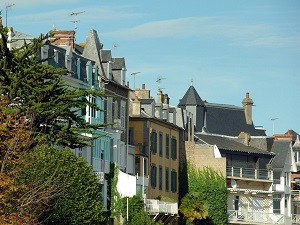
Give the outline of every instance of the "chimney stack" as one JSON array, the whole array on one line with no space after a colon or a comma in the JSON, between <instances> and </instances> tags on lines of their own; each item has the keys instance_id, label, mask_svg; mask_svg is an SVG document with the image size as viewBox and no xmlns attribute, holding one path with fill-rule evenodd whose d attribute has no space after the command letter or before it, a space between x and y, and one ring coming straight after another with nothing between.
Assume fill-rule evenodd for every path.
<instances>
[{"instance_id":1,"label":"chimney stack","mask_svg":"<svg viewBox=\"0 0 300 225\"><path fill-rule=\"evenodd\" d=\"M51 32L53 35L54 36L50 37L50 41L53 41L54 44L60 46L71 46L73 50L74 48L75 50L75 31L73 30L51 30Z\"/></svg>"},{"instance_id":2,"label":"chimney stack","mask_svg":"<svg viewBox=\"0 0 300 225\"><path fill-rule=\"evenodd\" d=\"M247 92L245 97L242 102L244 109L246 121L247 125L252 125L252 107L254 102L253 101L249 96L249 92Z\"/></svg>"},{"instance_id":3,"label":"chimney stack","mask_svg":"<svg viewBox=\"0 0 300 225\"><path fill-rule=\"evenodd\" d=\"M157 103L163 103L164 102L163 97L164 99L164 96L161 90L158 90L157 97Z\"/></svg>"}]
</instances>

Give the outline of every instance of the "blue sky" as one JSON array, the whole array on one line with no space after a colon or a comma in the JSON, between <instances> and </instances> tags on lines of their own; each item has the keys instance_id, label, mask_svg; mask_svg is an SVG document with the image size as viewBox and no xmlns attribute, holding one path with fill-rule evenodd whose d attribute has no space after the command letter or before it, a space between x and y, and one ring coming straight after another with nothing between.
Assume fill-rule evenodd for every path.
<instances>
[{"instance_id":1,"label":"blue sky","mask_svg":"<svg viewBox=\"0 0 300 225\"><path fill-rule=\"evenodd\" d=\"M138 71L142 73L135 76L136 88L146 83L146 88L151 90L152 96L156 97L158 86L158 77L162 78L160 85L164 93L168 93L172 105L177 105L189 87L192 79L194 85L202 99L212 103L228 104L239 106L248 91L254 102L253 115L254 124L266 128L268 136L273 134L273 124L275 133L285 133L288 129L292 129L300 133L300 28L300 1L237 0L204 1L200 0L174 1L143 1L139 0L115 1L87 0L26 0L11 0L6 2L0 1L4 24L6 12L6 4L16 4L8 8L8 25L21 32L35 36L49 31L53 25L60 30L73 30L77 24L76 39L77 43L84 42L91 28L97 30L100 40L104 45L104 49L111 49L114 57L125 57L127 69L127 79L133 89L133 78L130 74ZM69 15L73 12L82 12L75 17ZM272 118L278 118L273 123ZM78 20L78 23L69 22Z\"/></svg>"}]
</instances>

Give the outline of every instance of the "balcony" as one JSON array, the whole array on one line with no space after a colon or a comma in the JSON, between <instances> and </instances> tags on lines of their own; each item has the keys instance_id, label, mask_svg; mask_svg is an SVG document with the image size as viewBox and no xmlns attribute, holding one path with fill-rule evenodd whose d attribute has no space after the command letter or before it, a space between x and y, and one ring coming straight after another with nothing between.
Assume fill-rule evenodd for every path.
<instances>
[{"instance_id":1,"label":"balcony","mask_svg":"<svg viewBox=\"0 0 300 225\"><path fill-rule=\"evenodd\" d=\"M227 166L226 171L227 178L241 179L256 180L262 180L272 182L273 178L273 171L271 171L264 169L242 168L244 167L228 167Z\"/></svg>"},{"instance_id":2,"label":"balcony","mask_svg":"<svg viewBox=\"0 0 300 225\"><path fill-rule=\"evenodd\" d=\"M300 201L300 190L291 190L292 201L298 201L296 202Z\"/></svg>"},{"instance_id":3,"label":"balcony","mask_svg":"<svg viewBox=\"0 0 300 225\"><path fill-rule=\"evenodd\" d=\"M297 225L295 224L300 224L300 214L292 214L292 224L295 225L293 224Z\"/></svg>"},{"instance_id":4,"label":"balcony","mask_svg":"<svg viewBox=\"0 0 300 225\"><path fill-rule=\"evenodd\" d=\"M177 215L178 213L178 204L176 203L169 202L152 199L146 199L146 210L149 214L153 215L160 214Z\"/></svg>"},{"instance_id":5,"label":"balcony","mask_svg":"<svg viewBox=\"0 0 300 225\"><path fill-rule=\"evenodd\" d=\"M237 210L228 210L228 223L231 224L252 224L250 225L259 224L285 224L285 219L283 214L270 213L258 212L241 212Z\"/></svg>"}]
</instances>

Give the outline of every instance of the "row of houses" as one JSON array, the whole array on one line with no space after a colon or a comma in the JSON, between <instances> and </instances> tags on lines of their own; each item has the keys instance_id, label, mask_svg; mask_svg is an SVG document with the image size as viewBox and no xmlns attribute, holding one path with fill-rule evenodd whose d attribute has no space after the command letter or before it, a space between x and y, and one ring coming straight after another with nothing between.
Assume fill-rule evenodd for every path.
<instances>
[{"instance_id":1,"label":"row of houses","mask_svg":"<svg viewBox=\"0 0 300 225\"><path fill-rule=\"evenodd\" d=\"M81 115L90 123L102 123L107 125L96 133L104 136L95 140L92 146L72 150L76 156L83 157L92 166L101 186L103 202L106 210L112 209L110 191L111 186L110 179L114 163L118 168L118 192L123 196L131 196L139 193L145 201L145 208L150 215L166 224L178 220L178 204L183 195L181 185L179 177L188 175L183 173L188 161L198 169L209 166L222 173L226 178L228 193L227 207L228 211L228 224L300 224L300 164L300 143L298 134L292 130L282 135L267 136L265 130L256 128L252 120L252 111L253 101L247 92L240 106L212 103L202 100L192 82L177 106L169 105L170 97L159 89L154 98L144 83L141 88L131 89L126 79L126 67L125 58L112 56L111 50L104 49L96 31L91 29L84 44L75 44L75 31L53 30L52 44L43 46L40 53L42 58L51 58L46 63L58 67L66 68L72 72L63 77L70 86L87 89L96 89L104 92L107 97L88 96L89 100L105 110L100 111L90 108L80 111ZM25 41L30 40L34 37L9 30L10 49L16 47Z\"/></svg>"}]
</instances>

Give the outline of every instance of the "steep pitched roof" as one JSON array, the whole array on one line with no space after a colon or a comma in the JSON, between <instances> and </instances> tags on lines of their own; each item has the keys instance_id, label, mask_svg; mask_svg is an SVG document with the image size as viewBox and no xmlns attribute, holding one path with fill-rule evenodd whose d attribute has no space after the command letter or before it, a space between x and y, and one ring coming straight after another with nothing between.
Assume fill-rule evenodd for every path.
<instances>
[{"instance_id":1,"label":"steep pitched roof","mask_svg":"<svg viewBox=\"0 0 300 225\"><path fill-rule=\"evenodd\" d=\"M266 136L265 130L260 129L256 129L253 124L247 126L244 109L245 108L236 106L223 104L205 103L206 107L206 128L209 133L231 136L238 136L242 132L246 132L253 136Z\"/></svg>"},{"instance_id":2,"label":"steep pitched roof","mask_svg":"<svg viewBox=\"0 0 300 225\"><path fill-rule=\"evenodd\" d=\"M207 134L199 133L195 133L196 137L199 138L196 143L215 145L220 149L238 152L250 153L257 154L270 155L274 155L274 153L261 149L250 146L247 146L241 143L234 140L234 138L227 137L218 135Z\"/></svg>"},{"instance_id":3,"label":"steep pitched roof","mask_svg":"<svg viewBox=\"0 0 300 225\"><path fill-rule=\"evenodd\" d=\"M86 43L83 51L82 56L95 62L99 69L100 67L101 69L100 60L100 56L101 44L97 33L96 30L91 29L86 39Z\"/></svg>"},{"instance_id":4,"label":"steep pitched roof","mask_svg":"<svg viewBox=\"0 0 300 225\"><path fill-rule=\"evenodd\" d=\"M112 60L111 50L101 50L100 53L101 58L102 62L108 62Z\"/></svg>"},{"instance_id":5,"label":"steep pitched roof","mask_svg":"<svg viewBox=\"0 0 300 225\"><path fill-rule=\"evenodd\" d=\"M125 60L123 57L121 58L113 58L114 63L112 65L112 69L115 70L121 70L122 68L126 69Z\"/></svg>"},{"instance_id":6,"label":"steep pitched roof","mask_svg":"<svg viewBox=\"0 0 300 225\"><path fill-rule=\"evenodd\" d=\"M183 97L180 101L178 105L178 107L183 106L191 105L196 106L205 106L205 105L193 85L191 85Z\"/></svg>"},{"instance_id":7,"label":"steep pitched roof","mask_svg":"<svg viewBox=\"0 0 300 225\"><path fill-rule=\"evenodd\" d=\"M274 158L273 163L272 161L272 166L277 172L282 171L285 165L285 163L288 151L289 151L290 143L290 141L288 140L281 140L279 141L275 141L272 147L272 153L273 151L276 155Z\"/></svg>"}]
</instances>

